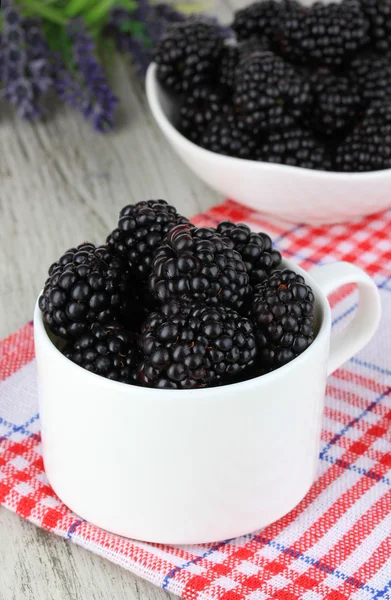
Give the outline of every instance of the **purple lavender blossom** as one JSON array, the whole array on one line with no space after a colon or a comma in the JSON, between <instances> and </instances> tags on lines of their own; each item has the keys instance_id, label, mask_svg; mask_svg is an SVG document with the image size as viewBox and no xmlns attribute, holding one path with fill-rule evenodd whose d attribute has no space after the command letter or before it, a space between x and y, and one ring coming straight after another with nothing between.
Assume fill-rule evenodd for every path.
<instances>
[{"instance_id":1,"label":"purple lavender blossom","mask_svg":"<svg viewBox=\"0 0 391 600\"><path fill-rule=\"evenodd\" d=\"M23 21L19 12L8 0L3 12L3 29L1 41L1 79L3 86L3 96L14 105L17 110L19 115L25 118L34 119L41 115L41 110L37 102L39 94L39 90L31 79L30 66L26 49L26 44L25 35L23 27Z\"/></svg>"},{"instance_id":2,"label":"purple lavender blossom","mask_svg":"<svg viewBox=\"0 0 391 600\"><path fill-rule=\"evenodd\" d=\"M73 44L73 68L69 69L63 64L60 58L58 58L55 70L56 77L55 84L58 95L65 102L83 114L85 118L89 120L97 131L104 132L112 128L114 124L114 113L118 103L118 99L113 93L108 83L102 67L98 61L95 52L95 45L93 39L87 32L82 19L73 19L68 26L68 35Z\"/></svg>"},{"instance_id":3,"label":"purple lavender blossom","mask_svg":"<svg viewBox=\"0 0 391 600\"><path fill-rule=\"evenodd\" d=\"M139 75L144 77L148 67L153 58L154 50L164 34L166 29L171 24L188 20L201 19L198 15L187 17L166 3L150 4L148 0L138 0L137 7L133 14L121 7L114 7L111 11L105 33L114 39L118 50L131 55ZM232 37L233 33L231 29L220 24L215 18L202 15L202 19L218 27L223 38ZM144 37L132 35L130 24L133 19L143 26Z\"/></svg>"}]
</instances>

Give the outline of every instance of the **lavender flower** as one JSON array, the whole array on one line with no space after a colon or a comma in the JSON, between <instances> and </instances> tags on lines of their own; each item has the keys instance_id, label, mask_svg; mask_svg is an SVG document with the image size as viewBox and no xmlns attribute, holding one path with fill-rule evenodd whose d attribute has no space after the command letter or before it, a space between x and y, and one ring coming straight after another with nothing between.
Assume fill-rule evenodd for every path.
<instances>
[{"instance_id":1,"label":"lavender flower","mask_svg":"<svg viewBox=\"0 0 391 600\"><path fill-rule=\"evenodd\" d=\"M111 11L108 23L106 27L105 33L114 39L118 50L126 54L130 54L140 76L144 77L148 67L153 58L154 47L158 44L166 28L170 23L185 20L185 17L172 8L165 4L152 5L146 0L138 0L137 9L131 14L125 9L121 7L114 7ZM137 35L132 32L132 24L137 23L142 34Z\"/></svg>"},{"instance_id":2,"label":"lavender flower","mask_svg":"<svg viewBox=\"0 0 391 600\"><path fill-rule=\"evenodd\" d=\"M42 110L38 103L40 96L49 89L52 83L49 48L43 36L38 20L22 18L17 8L13 5L11 0L7 0L3 15L3 32L0 44L1 61L0 66L0 79L3 85L3 96L15 106L20 116L32 120L42 115Z\"/></svg>"},{"instance_id":3,"label":"lavender flower","mask_svg":"<svg viewBox=\"0 0 391 600\"><path fill-rule=\"evenodd\" d=\"M34 119L40 115L41 111L37 103L37 96L36 91L30 79L28 59L26 52L25 36L22 23L22 19L17 9L13 6L11 2L7 2L3 15L3 32L1 42L1 76L3 87L3 96L15 106L20 116L30 119Z\"/></svg>"},{"instance_id":4,"label":"lavender flower","mask_svg":"<svg viewBox=\"0 0 391 600\"><path fill-rule=\"evenodd\" d=\"M87 32L83 22L79 19L73 19L68 26L68 35L73 44L73 69L68 69L58 57L55 70L56 76L55 83L58 95L62 100L83 114L85 118L89 120L97 131L104 132L112 128L114 124L114 113L119 100L111 90L106 78L102 67L98 61L95 52L95 44L92 38Z\"/></svg>"}]
</instances>

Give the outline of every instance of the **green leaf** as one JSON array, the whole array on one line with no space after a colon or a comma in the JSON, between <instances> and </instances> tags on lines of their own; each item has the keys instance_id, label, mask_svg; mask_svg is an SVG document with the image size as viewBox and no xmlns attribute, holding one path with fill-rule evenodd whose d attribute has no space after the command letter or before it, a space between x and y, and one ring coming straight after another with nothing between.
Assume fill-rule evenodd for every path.
<instances>
[{"instance_id":1,"label":"green leaf","mask_svg":"<svg viewBox=\"0 0 391 600\"><path fill-rule=\"evenodd\" d=\"M74 17L90 8L90 6L96 4L96 0L70 0L67 5L66 12L67 16L71 18Z\"/></svg>"},{"instance_id":2,"label":"green leaf","mask_svg":"<svg viewBox=\"0 0 391 600\"><path fill-rule=\"evenodd\" d=\"M47 20L60 25L67 25L67 19L61 10L52 7L45 4L40 0L23 0L24 6L33 14Z\"/></svg>"},{"instance_id":3,"label":"green leaf","mask_svg":"<svg viewBox=\"0 0 391 600\"><path fill-rule=\"evenodd\" d=\"M84 19L87 25L94 24L105 18L112 7L116 4L117 0L101 0L98 5L93 8L89 11L84 14Z\"/></svg>"}]
</instances>

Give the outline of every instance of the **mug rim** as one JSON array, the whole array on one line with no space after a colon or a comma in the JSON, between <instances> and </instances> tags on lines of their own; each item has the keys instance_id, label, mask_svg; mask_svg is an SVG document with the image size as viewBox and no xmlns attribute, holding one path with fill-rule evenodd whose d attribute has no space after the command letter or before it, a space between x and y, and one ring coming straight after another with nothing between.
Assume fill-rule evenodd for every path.
<instances>
[{"instance_id":1,"label":"mug rim","mask_svg":"<svg viewBox=\"0 0 391 600\"><path fill-rule=\"evenodd\" d=\"M45 326L39 304L40 293L35 305L33 322L34 328L35 344L39 343L47 353L52 355L54 360L64 361L63 366L70 369L76 369L80 376L91 378L91 384L95 383L113 390L125 392L129 388L135 388L139 394L154 395L157 400L162 401L161 394L172 401L172 393L181 398L187 397L191 398L225 394L232 391L239 392L263 385L267 385L280 377L288 376L295 367L308 358L311 351L326 341L327 331L331 329L331 311L327 298L316 281L311 276L308 272L289 259L283 258L281 265L285 268L290 268L298 274L303 276L306 284L310 285L315 297L315 306L319 309L320 319L320 326L313 342L304 352L288 363L268 373L242 381L219 386L181 390L137 386L108 379L100 375L91 372L74 363L63 354L52 341Z\"/></svg>"}]
</instances>

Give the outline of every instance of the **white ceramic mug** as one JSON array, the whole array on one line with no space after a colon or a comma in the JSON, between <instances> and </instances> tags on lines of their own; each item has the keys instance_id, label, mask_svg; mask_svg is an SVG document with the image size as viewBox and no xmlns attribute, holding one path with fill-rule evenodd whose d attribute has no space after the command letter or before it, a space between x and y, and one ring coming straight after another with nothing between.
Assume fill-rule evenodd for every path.
<instances>
[{"instance_id":1,"label":"white ceramic mug","mask_svg":"<svg viewBox=\"0 0 391 600\"><path fill-rule=\"evenodd\" d=\"M179 544L217 541L247 533L267 525L286 514L305 496L316 476L326 376L367 343L374 333L380 318L379 294L374 283L363 271L346 262L314 268L309 274L285 259L284 264L302 274L313 289L316 300L317 335L312 345L294 361L271 373L248 381L215 388L180 391L143 388L110 381L80 368L62 355L48 336L40 311L36 305L34 320L44 464L49 481L57 494L78 515L103 528L121 535L147 541ZM326 295L346 283L357 283L360 295L360 305L353 321L330 345L331 315Z\"/></svg>"}]
</instances>

